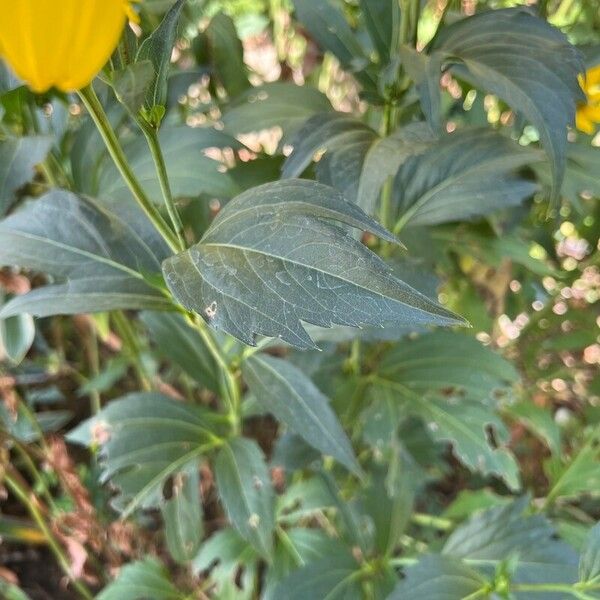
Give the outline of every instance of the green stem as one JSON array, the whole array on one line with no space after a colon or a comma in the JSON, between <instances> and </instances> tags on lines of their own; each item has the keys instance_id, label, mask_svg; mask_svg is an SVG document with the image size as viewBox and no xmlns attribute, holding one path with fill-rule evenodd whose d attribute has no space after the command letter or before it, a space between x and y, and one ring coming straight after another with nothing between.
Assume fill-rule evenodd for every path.
<instances>
[{"instance_id":1,"label":"green stem","mask_svg":"<svg viewBox=\"0 0 600 600\"><path fill-rule=\"evenodd\" d=\"M144 123L139 123L144 134L154 162L166 208L174 230L177 237L180 251L186 250L186 245L184 235L184 227L174 202L169 181L163 153L160 145L156 129Z\"/></svg>"},{"instance_id":2,"label":"green stem","mask_svg":"<svg viewBox=\"0 0 600 600\"><path fill-rule=\"evenodd\" d=\"M8 472L4 474L4 480L11 491L28 510L32 518L43 534L47 541L48 545L66 576L72 581L74 586L82 597L88 600L92 600L93 596L86 586L80 581L74 578L71 572L70 563L67 557L44 520L44 517L37 505L36 501L31 499L28 493L14 477Z\"/></svg>"},{"instance_id":3,"label":"green stem","mask_svg":"<svg viewBox=\"0 0 600 600\"><path fill-rule=\"evenodd\" d=\"M241 430L241 416L240 412L241 402L241 396L239 386L233 373L221 349L200 317L196 315L189 315L188 320L193 324L219 368L222 380L221 385L221 391L224 401L228 404L229 418L232 426L233 434L238 435Z\"/></svg>"},{"instance_id":4,"label":"green stem","mask_svg":"<svg viewBox=\"0 0 600 600\"><path fill-rule=\"evenodd\" d=\"M149 377L140 359L140 348L137 339L136 333L129 321L122 311L114 311L112 314L113 324L117 332L120 337L128 357L135 372L138 383L144 391L150 391L152 388Z\"/></svg>"},{"instance_id":5,"label":"green stem","mask_svg":"<svg viewBox=\"0 0 600 600\"><path fill-rule=\"evenodd\" d=\"M178 253L180 249L178 238L169 227L158 210L148 197L133 172L108 118L91 84L79 91L79 95L100 133L108 151L116 166L131 192L139 205L174 253Z\"/></svg>"},{"instance_id":6,"label":"green stem","mask_svg":"<svg viewBox=\"0 0 600 600\"><path fill-rule=\"evenodd\" d=\"M390 226L392 218L392 206L391 206L393 190L393 180L390 176L384 184L381 192L380 203L380 221L383 226L387 228ZM380 130L381 137L387 137L394 128L395 123L396 111L394 105L389 101L384 107Z\"/></svg>"},{"instance_id":7,"label":"green stem","mask_svg":"<svg viewBox=\"0 0 600 600\"><path fill-rule=\"evenodd\" d=\"M411 519L415 524L436 529L443 531L447 531L451 529L455 525L451 520L420 513L412 513Z\"/></svg>"}]
</instances>

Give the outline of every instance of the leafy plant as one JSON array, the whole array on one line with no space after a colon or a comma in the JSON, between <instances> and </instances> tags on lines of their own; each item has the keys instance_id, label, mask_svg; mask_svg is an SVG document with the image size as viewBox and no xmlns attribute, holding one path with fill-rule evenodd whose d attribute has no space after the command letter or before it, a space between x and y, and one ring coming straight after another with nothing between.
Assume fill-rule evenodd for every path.
<instances>
[{"instance_id":1,"label":"leafy plant","mask_svg":"<svg viewBox=\"0 0 600 600\"><path fill-rule=\"evenodd\" d=\"M593 306L598 300L598 139L589 129L594 110L600 24L582 0L528 3L383 0L162 1L109 2L101 18L120 31L126 16L130 21L93 82L82 81L102 48L81 48L80 39L94 14L65 7L59 18L77 55L54 64L43 12L24 1L23 34L31 60L20 61L10 28L0 28L0 159L0 480L8 499L0 514L0 536L9 542L40 546L51 553L74 595L103 600L200 598L358 600L514 598L519 599L600 598L598 374L600 343ZM36 595L15 564L0 571L0 594L18 600ZM575 129L577 112L585 111L586 131Z\"/></svg>"}]
</instances>

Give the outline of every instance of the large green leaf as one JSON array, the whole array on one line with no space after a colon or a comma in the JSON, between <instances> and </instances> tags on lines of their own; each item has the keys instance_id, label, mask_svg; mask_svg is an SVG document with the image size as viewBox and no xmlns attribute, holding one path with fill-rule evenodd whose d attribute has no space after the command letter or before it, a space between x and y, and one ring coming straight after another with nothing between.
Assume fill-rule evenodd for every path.
<instances>
[{"instance_id":1,"label":"large green leaf","mask_svg":"<svg viewBox=\"0 0 600 600\"><path fill-rule=\"evenodd\" d=\"M304 373L287 361L263 354L251 357L242 364L243 375L257 401L260 404L312 446L326 455L331 455L353 472L360 470L351 445L335 414L329 404L329 400L312 382Z\"/></svg>"},{"instance_id":2,"label":"large green leaf","mask_svg":"<svg viewBox=\"0 0 600 600\"><path fill-rule=\"evenodd\" d=\"M395 240L383 228L334 190L311 181L287 180L258 187L242 194L226 205L198 244L187 251L164 261L163 270L167 284L175 297L183 306L200 314L212 326L227 332L248 344L253 344L256 334L278 337L298 347L311 348L314 344L302 326L301 321L325 327L340 324L351 326L397 324L460 324L460 319L396 278L388 266L333 221L372 232L391 241Z\"/></svg>"},{"instance_id":3,"label":"large green leaf","mask_svg":"<svg viewBox=\"0 0 600 600\"><path fill-rule=\"evenodd\" d=\"M486 214L519 204L538 188L537 184L518 175L515 171L524 166L542 159L543 155L536 149L523 147L495 131L482 129L467 129L443 136L431 149L419 156L410 159L400 168L394 183L394 200L398 214L398 229L407 225L415 226L430 225L453 221L458 221Z\"/></svg>"},{"instance_id":4,"label":"large green leaf","mask_svg":"<svg viewBox=\"0 0 600 600\"><path fill-rule=\"evenodd\" d=\"M471 597L476 598L475 594L486 586L486 579L476 571L461 561L449 556L430 555L423 558L415 565L410 567L406 570L406 577L396 588L388 600L459 600Z\"/></svg>"},{"instance_id":5,"label":"large green leaf","mask_svg":"<svg viewBox=\"0 0 600 600\"><path fill-rule=\"evenodd\" d=\"M491 402L497 394L507 395L519 376L514 366L499 354L484 346L473 337L459 333L441 331L420 336L413 340L402 340L383 354L377 377L395 384L401 395L403 387L407 392L421 396L452 395L483 402Z\"/></svg>"},{"instance_id":6,"label":"large green leaf","mask_svg":"<svg viewBox=\"0 0 600 600\"><path fill-rule=\"evenodd\" d=\"M262 453L255 441L242 438L230 440L222 447L217 456L214 467L219 494L227 514L233 525L243 538L250 542L259 553L267 558L271 556L273 548L274 512L274 493L269 472Z\"/></svg>"},{"instance_id":7,"label":"large green leaf","mask_svg":"<svg viewBox=\"0 0 600 600\"><path fill-rule=\"evenodd\" d=\"M197 331L189 325L180 314L168 312L143 312L141 316L141 320L150 332L151 337L156 345L156 350L158 354L179 367L200 384L214 391L219 390L218 371L213 358Z\"/></svg>"},{"instance_id":8,"label":"large green leaf","mask_svg":"<svg viewBox=\"0 0 600 600\"><path fill-rule=\"evenodd\" d=\"M194 198L202 194L223 198L230 198L240 190L229 174L223 171L224 165L220 162L204 155L203 151L210 147L223 148L227 147L240 148L241 144L231 137L213 128L192 128L184 126L163 127L159 133L159 140L164 157L174 198ZM139 136L128 141L124 145L125 152L138 179L150 197L158 204L162 197L155 166L145 140ZM97 175L97 187L87 192L109 200L113 204L131 201L131 192L117 170L113 162L104 160Z\"/></svg>"},{"instance_id":9,"label":"large green leaf","mask_svg":"<svg viewBox=\"0 0 600 600\"><path fill-rule=\"evenodd\" d=\"M167 77L171 62L171 56L177 33L177 28L182 9L186 0L177 0L166 14L160 25L141 43L136 56L136 62L147 60L151 62L154 68L154 77L146 92L145 107L149 112L156 106L165 107L167 95Z\"/></svg>"},{"instance_id":10,"label":"large green leaf","mask_svg":"<svg viewBox=\"0 0 600 600\"><path fill-rule=\"evenodd\" d=\"M564 171L567 136L567 126L574 124L576 102L584 99L576 77L584 69L577 51L561 32L523 8L515 8L482 12L443 28L432 44L427 69L427 84L422 86L422 90L427 90L426 106L431 103L434 119L439 118L439 80L441 71L450 67L454 75L498 96L533 124L539 132L541 141L550 159L553 172L553 194L558 194Z\"/></svg>"},{"instance_id":11,"label":"large green leaf","mask_svg":"<svg viewBox=\"0 0 600 600\"><path fill-rule=\"evenodd\" d=\"M113 504L125 517L137 508L148 508L162 506L166 499L163 495L165 482L171 478L173 487L178 485L178 478L186 477L188 469L197 467L201 456L219 443L217 418L211 412L196 406L173 400L158 393L135 393L111 402L97 415L81 424L67 436L70 441L90 446L101 445L102 482L110 481L119 492L113 499Z\"/></svg>"},{"instance_id":12,"label":"large green leaf","mask_svg":"<svg viewBox=\"0 0 600 600\"><path fill-rule=\"evenodd\" d=\"M24 295L15 297L0 310L0 319L26 312L38 316L103 311L118 309L168 309L171 302L160 292L146 283L145 276L155 276L160 269L160 261L168 255L168 249L140 212L134 210L121 216L108 211L92 199L76 196L66 191L52 191L0 222L0 264L24 267L50 275L58 280L51 285L36 289Z\"/></svg>"},{"instance_id":13,"label":"large green leaf","mask_svg":"<svg viewBox=\"0 0 600 600\"><path fill-rule=\"evenodd\" d=\"M138 600L142 599L163 600L184 600L187 596L175 588L170 579L168 572L155 557L147 557L142 560L128 564L123 567L114 581L98 594L97 600Z\"/></svg>"},{"instance_id":14,"label":"large green leaf","mask_svg":"<svg viewBox=\"0 0 600 600\"><path fill-rule=\"evenodd\" d=\"M577 580L577 556L573 549L563 542L555 539L555 530L545 516L524 514L528 503L528 498L522 498L506 506L496 507L475 516L451 534L442 551L443 555L489 564L489 572L493 572L494 565L515 556L517 562L511 577L513 583L533 584L572 583ZM558 594L551 597L558 599L564 597ZM517 598L528 597L516 594Z\"/></svg>"},{"instance_id":15,"label":"large green leaf","mask_svg":"<svg viewBox=\"0 0 600 600\"><path fill-rule=\"evenodd\" d=\"M44 160L52 145L53 139L48 136L33 136L29 137L9 138L0 141L0 217L6 212L14 198L14 193L22 186L33 178L35 166Z\"/></svg>"},{"instance_id":16,"label":"large green leaf","mask_svg":"<svg viewBox=\"0 0 600 600\"><path fill-rule=\"evenodd\" d=\"M223 120L225 131L233 135L254 132L281 126L285 134L289 134L308 118L317 113L332 111L331 106L326 96L311 86L299 86L286 82L276 82L264 84L248 90L235 99L223 114Z\"/></svg>"},{"instance_id":17,"label":"large green leaf","mask_svg":"<svg viewBox=\"0 0 600 600\"><path fill-rule=\"evenodd\" d=\"M377 373L373 378L372 394L376 397L394 399L401 415L416 415L426 423L434 439L450 442L459 458L471 469L500 476L513 488L519 488L517 463L507 449L502 446L509 437L507 429L493 408L495 398L501 394L508 395L511 391L511 385L519 378L514 367L499 355L484 347L472 337L452 332L438 332L420 336L413 341L404 340L384 353ZM491 446L488 437L490 426L495 432L497 446Z\"/></svg>"}]
</instances>

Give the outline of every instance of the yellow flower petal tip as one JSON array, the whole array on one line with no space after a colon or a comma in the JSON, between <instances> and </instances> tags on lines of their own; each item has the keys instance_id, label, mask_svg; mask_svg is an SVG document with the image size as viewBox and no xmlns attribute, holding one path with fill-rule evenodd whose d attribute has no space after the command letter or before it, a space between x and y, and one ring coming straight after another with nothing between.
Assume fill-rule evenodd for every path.
<instances>
[{"instance_id":1,"label":"yellow flower petal tip","mask_svg":"<svg viewBox=\"0 0 600 600\"><path fill-rule=\"evenodd\" d=\"M576 128L584 133L590 135L594 134L600 121L600 64L587 70L585 74L580 74L578 78L581 87L586 97L586 101L579 104L577 108L576 117Z\"/></svg>"},{"instance_id":2,"label":"yellow flower petal tip","mask_svg":"<svg viewBox=\"0 0 600 600\"><path fill-rule=\"evenodd\" d=\"M5 9L0 20L0 56L34 92L42 93L53 87L65 92L75 91L88 85L108 60L118 43L127 20L137 21L138 17L128 0L63 0L59 3L54 0L20 0L10 3L10 8Z\"/></svg>"}]
</instances>

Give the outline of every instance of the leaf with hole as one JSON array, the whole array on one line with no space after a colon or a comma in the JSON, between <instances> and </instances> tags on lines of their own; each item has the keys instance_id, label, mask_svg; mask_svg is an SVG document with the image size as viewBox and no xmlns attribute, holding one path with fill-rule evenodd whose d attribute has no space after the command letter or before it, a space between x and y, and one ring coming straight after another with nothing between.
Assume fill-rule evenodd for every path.
<instances>
[{"instance_id":1,"label":"leaf with hole","mask_svg":"<svg viewBox=\"0 0 600 600\"><path fill-rule=\"evenodd\" d=\"M122 567L116 579L103 589L97 596L97 600L117 600L147 598L155 600L185 600L186 595L175 588L165 567L154 557L149 556L141 560L129 563Z\"/></svg>"},{"instance_id":2,"label":"leaf with hole","mask_svg":"<svg viewBox=\"0 0 600 600\"><path fill-rule=\"evenodd\" d=\"M165 500L165 484L177 485L178 479L184 477L188 469L197 468L201 457L220 443L219 435L222 428L218 416L206 409L171 399L158 393L133 393L109 403L100 413L84 422L68 434L69 441L89 446L100 446L102 482L110 482L118 491L112 501L113 506L126 517L138 508L144 509L164 506Z\"/></svg>"},{"instance_id":3,"label":"leaf with hole","mask_svg":"<svg viewBox=\"0 0 600 600\"><path fill-rule=\"evenodd\" d=\"M253 188L230 201L216 218L200 242L188 250L165 261L162 266L166 282L174 296L183 306L198 313L211 325L230 334L248 344L254 344L256 334L277 337L300 348L311 348L315 345L302 326L301 321L325 327L337 324L352 326L398 324L460 324L460 319L395 277L390 267L350 235L338 223L369 231L389 241L395 240L386 230L334 190L312 181L288 180Z\"/></svg>"}]
</instances>

